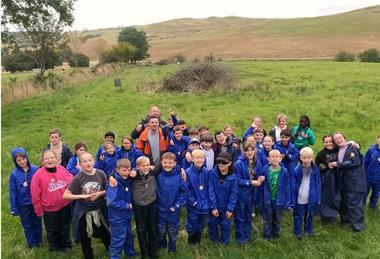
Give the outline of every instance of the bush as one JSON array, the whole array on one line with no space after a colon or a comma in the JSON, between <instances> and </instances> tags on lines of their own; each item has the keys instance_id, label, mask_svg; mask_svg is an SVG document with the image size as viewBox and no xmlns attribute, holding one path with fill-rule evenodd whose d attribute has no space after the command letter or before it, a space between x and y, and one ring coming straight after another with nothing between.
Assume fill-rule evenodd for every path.
<instances>
[{"instance_id":1,"label":"bush","mask_svg":"<svg viewBox=\"0 0 380 259\"><path fill-rule=\"evenodd\" d=\"M24 52L19 51L15 51L10 55L8 55L2 56L2 67L3 65L6 71L10 71L12 73L19 71L28 71L33 69L36 65L35 61L29 56L24 53Z\"/></svg>"},{"instance_id":2,"label":"bush","mask_svg":"<svg viewBox=\"0 0 380 259\"><path fill-rule=\"evenodd\" d=\"M361 62L380 62L380 58L379 53L376 49L372 48L370 49L368 49L361 53L359 53L358 58Z\"/></svg>"},{"instance_id":3,"label":"bush","mask_svg":"<svg viewBox=\"0 0 380 259\"><path fill-rule=\"evenodd\" d=\"M178 63L184 63L186 60L185 56L181 54L176 54L178 55L174 55L173 58L174 62L176 63L180 62Z\"/></svg>"},{"instance_id":4,"label":"bush","mask_svg":"<svg viewBox=\"0 0 380 259\"><path fill-rule=\"evenodd\" d=\"M345 51L341 51L336 55L335 60L335 61L340 62L350 62L355 61L355 56L352 54Z\"/></svg>"},{"instance_id":5,"label":"bush","mask_svg":"<svg viewBox=\"0 0 380 259\"><path fill-rule=\"evenodd\" d=\"M163 84L162 88L160 90L172 92L199 92L197 91L216 89L227 90L235 88L236 78L232 70L222 65L208 62L202 63L194 63L188 66L181 69L174 74L172 74L165 78Z\"/></svg>"},{"instance_id":6,"label":"bush","mask_svg":"<svg viewBox=\"0 0 380 259\"><path fill-rule=\"evenodd\" d=\"M76 55L75 53L70 61L69 60L70 67L89 67L89 57L81 53L76 53ZM76 59L76 64L75 61L75 57Z\"/></svg>"}]
</instances>

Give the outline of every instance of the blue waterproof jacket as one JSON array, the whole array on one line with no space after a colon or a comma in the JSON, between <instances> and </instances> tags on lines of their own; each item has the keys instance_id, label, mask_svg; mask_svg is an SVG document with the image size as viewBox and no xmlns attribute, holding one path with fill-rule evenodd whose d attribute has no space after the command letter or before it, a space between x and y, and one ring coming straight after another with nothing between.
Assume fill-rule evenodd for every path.
<instances>
[{"instance_id":1,"label":"blue waterproof jacket","mask_svg":"<svg viewBox=\"0 0 380 259\"><path fill-rule=\"evenodd\" d=\"M365 164L366 177L368 182L371 183L376 183L376 184L380 183L380 150L379 145L375 144L370 147L366 153L364 158Z\"/></svg>"},{"instance_id":2,"label":"blue waterproof jacket","mask_svg":"<svg viewBox=\"0 0 380 259\"><path fill-rule=\"evenodd\" d=\"M121 147L117 152L119 160L120 159L128 159L131 163L131 168L136 168L136 159L140 157L145 155L133 144L130 150L127 151L124 147Z\"/></svg>"},{"instance_id":3,"label":"blue waterproof jacket","mask_svg":"<svg viewBox=\"0 0 380 259\"><path fill-rule=\"evenodd\" d=\"M174 138L172 140L174 143L174 145L169 145L168 150L168 152L171 152L175 154L176 155L176 159L177 165L182 165L182 161L184 158L184 150L185 152L188 148L189 138L185 136L183 136L180 141Z\"/></svg>"},{"instance_id":4,"label":"blue waterproof jacket","mask_svg":"<svg viewBox=\"0 0 380 259\"><path fill-rule=\"evenodd\" d=\"M275 200L275 206L287 208L293 206L292 199L291 188L292 190L291 179L289 175L289 171L283 166L281 166L281 170L280 175L278 179L278 187L277 196ZM262 200L263 206L271 205L272 198L271 197L271 192L269 182L269 166L271 165L266 165L262 171L262 175L265 176L265 181L262 186L263 188L259 189L262 191Z\"/></svg>"},{"instance_id":5,"label":"blue waterproof jacket","mask_svg":"<svg viewBox=\"0 0 380 259\"><path fill-rule=\"evenodd\" d=\"M309 189L309 200L308 204L311 205L316 205L320 204L321 200L321 183L319 167L313 162L311 171ZM301 163L299 163L293 171L292 176L292 203L297 205L298 201L298 195L303 176L303 168Z\"/></svg>"},{"instance_id":6,"label":"blue waterproof jacket","mask_svg":"<svg viewBox=\"0 0 380 259\"><path fill-rule=\"evenodd\" d=\"M106 154L106 150L105 152L103 144L101 144L98 149L96 156L96 160L99 160L101 155L102 155ZM120 149L121 148L115 145L115 152L118 152Z\"/></svg>"},{"instance_id":7,"label":"blue waterproof jacket","mask_svg":"<svg viewBox=\"0 0 380 259\"><path fill-rule=\"evenodd\" d=\"M23 148L14 148L11 152L12 158L15 165L15 168L11 171L9 181L9 187L10 203L11 213L14 215L19 215L19 211L18 206L28 205L32 204L30 188L32 177L38 169L38 167L34 165L30 164L28 156L26 150ZM28 162L29 170L25 173L23 169L17 165L16 161L16 157L17 153L21 153L25 155ZM24 186L25 179L27 183L27 186Z\"/></svg>"},{"instance_id":8,"label":"blue waterproof jacket","mask_svg":"<svg viewBox=\"0 0 380 259\"><path fill-rule=\"evenodd\" d=\"M79 163L79 159L77 155L76 154L72 156L69 161L66 168L73 176L76 176L80 171L81 173L81 168L77 167L78 163Z\"/></svg>"},{"instance_id":9,"label":"blue waterproof jacket","mask_svg":"<svg viewBox=\"0 0 380 259\"><path fill-rule=\"evenodd\" d=\"M200 169L196 168L193 164L186 170L187 178L187 182L186 180L188 190L187 201L187 205L189 209L193 210L197 213L202 214L208 214L210 206L209 201L209 194L208 190L209 178L209 171L204 166Z\"/></svg>"},{"instance_id":10,"label":"blue waterproof jacket","mask_svg":"<svg viewBox=\"0 0 380 259\"><path fill-rule=\"evenodd\" d=\"M280 151L281 155L285 155L282 160L282 163L288 171L291 171L297 166L299 159L300 154L298 149L297 149L293 143L289 142L287 147L284 146L281 141L279 141L275 143L274 148Z\"/></svg>"},{"instance_id":11,"label":"blue waterproof jacket","mask_svg":"<svg viewBox=\"0 0 380 259\"><path fill-rule=\"evenodd\" d=\"M238 187L236 175L233 172L226 177L223 182L220 180L218 174L218 167L216 166L211 170L209 178L209 192L210 206L212 210L226 211L233 212L237 202L238 191Z\"/></svg>"},{"instance_id":12,"label":"blue waterproof jacket","mask_svg":"<svg viewBox=\"0 0 380 259\"><path fill-rule=\"evenodd\" d=\"M109 221L113 223L122 223L126 221L131 219L133 212L131 205L132 203L132 184L130 179L124 179L117 173L115 173L114 176L118 183L116 187L111 187L108 183L106 189L106 202L108 209L108 213Z\"/></svg>"},{"instance_id":13,"label":"blue waterproof jacket","mask_svg":"<svg viewBox=\"0 0 380 259\"><path fill-rule=\"evenodd\" d=\"M249 173L249 169L248 165L249 161L247 157L243 155L238 158L238 159L234 164L234 171L236 175L238 184L238 197L239 201L251 201L252 199L256 199L256 197L254 197L254 188L255 188L251 183L252 180L254 180L250 174ZM254 172L256 173L256 177L260 175L262 170L262 166L259 160L257 158L254 167Z\"/></svg>"},{"instance_id":14,"label":"blue waterproof jacket","mask_svg":"<svg viewBox=\"0 0 380 259\"><path fill-rule=\"evenodd\" d=\"M268 151L264 148L259 151L258 152L257 158L261 163L263 167L268 164L269 164L269 159L268 161L269 155L269 151Z\"/></svg>"},{"instance_id":15,"label":"blue waterproof jacket","mask_svg":"<svg viewBox=\"0 0 380 259\"><path fill-rule=\"evenodd\" d=\"M94 167L98 169L103 170L106 174L107 178L109 178L112 174L116 168L117 160L118 162L119 157L116 151L115 151L113 155L106 153L103 154L104 158L103 160L96 160Z\"/></svg>"},{"instance_id":16,"label":"blue waterproof jacket","mask_svg":"<svg viewBox=\"0 0 380 259\"><path fill-rule=\"evenodd\" d=\"M164 213L168 213L169 216L172 215L174 216L180 213L180 209L186 204L186 195L187 187L186 183L182 179L181 170L180 166L177 165L172 171L168 172L163 169L162 168L161 173L156 176L157 190L157 194L158 208L159 212ZM169 209L173 207L177 210L173 212Z\"/></svg>"}]
</instances>

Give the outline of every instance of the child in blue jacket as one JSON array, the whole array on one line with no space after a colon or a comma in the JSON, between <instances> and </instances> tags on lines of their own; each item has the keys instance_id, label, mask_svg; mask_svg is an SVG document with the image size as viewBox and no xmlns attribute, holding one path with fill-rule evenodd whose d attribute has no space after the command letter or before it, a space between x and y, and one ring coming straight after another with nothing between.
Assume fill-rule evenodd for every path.
<instances>
[{"instance_id":1,"label":"child in blue jacket","mask_svg":"<svg viewBox=\"0 0 380 259\"><path fill-rule=\"evenodd\" d=\"M117 181L117 185L115 187L112 183L107 185L106 196L111 235L111 243L109 248L110 258L113 259L118 259L123 251L128 256L134 256L135 254L133 236L131 226L131 221L133 213L132 206L132 186L131 181L129 178L129 174L131 170L131 162L127 159L119 159L117 163L116 173L114 175L115 180Z\"/></svg>"},{"instance_id":2,"label":"child in blue jacket","mask_svg":"<svg viewBox=\"0 0 380 259\"><path fill-rule=\"evenodd\" d=\"M263 148L259 151L258 152L258 160L261 162L262 166L269 164L269 159L268 161L269 153L273 148L274 150L274 138L270 135L268 135L264 137L263 144Z\"/></svg>"},{"instance_id":3,"label":"child in blue jacket","mask_svg":"<svg viewBox=\"0 0 380 259\"><path fill-rule=\"evenodd\" d=\"M378 201L380 194L380 133L377 137L377 144L372 145L368 150L365 155L364 162L365 160L365 167L367 182L367 188L368 190L366 194L365 200L366 200L370 190L372 189L372 193L370 199L370 208L374 209L377 208Z\"/></svg>"},{"instance_id":4,"label":"child in blue jacket","mask_svg":"<svg viewBox=\"0 0 380 259\"><path fill-rule=\"evenodd\" d=\"M178 165L182 165L182 161L184 157L184 152L188 149L189 141L188 137L184 136L183 137L183 132L181 128L179 126L175 126L173 130L173 135L174 135L170 143L168 148L168 152L174 153L176 157L176 164Z\"/></svg>"},{"instance_id":5,"label":"child in blue jacket","mask_svg":"<svg viewBox=\"0 0 380 259\"><path fill-rule=\"evenodd\" d=\"M87 148L85 144L81 142L80 142L76 144L74 148L75 150L74 154L70 159L68 163L66 168L69 172L75 176L80 172L82 171L82 170L79 164L79 156L84 153L87 152Z\"/></svg>"},{"instance_id":6,"label":"child in blue jacket","mask_svg":"<svg viewBox=\"0 0 380 259\"><path fill-rule=\"evenodd\" d=\"M193 244L200 243L201 239L201 234L205 226L206 221L208 216L210 206L209 201L209 194L208 190L209 180L209 172L204 165L205 160L205 156L203 150L198 149L191 152L193 164L186 170L187 178L188 193L187 204L188 213L187 215L186 230L188 233L188 243Z\"/></svg>"},{"instance_id":7,"label":"child in blue jacket","mask_svg":"<svg viewBox=\"0 0 380 259\"><path fill-rule=\"evenodd\" d=\"M305 231L309 236L313 235L313 223L314 213L320 203L321 197L321 182L319 168L313 161L313 151L310 147L301 148L300 155L301 163L295 168L292 176L293 180L292 181L293 187L292 187L294 206L293 210L294 224L294 233L297 239L301 239L302 229L302 222L304 222L304 227Z\"/></svg>"},{"instance_id":8,"label":"child in blue jacket","mask_svg":"<svg viewBox=\"0 0 380 259\"><path fill-rule=\"evenodd\" d=\"M103 170L106 174L107 178L109 178L112 174L116 168L116 164L119 157L116 151L116 147L114 143L111 141L107 141L104 143L104 147L105 153L101 155L99 159L97 160L96 161L94 167L98 169Z\"/></svg>"},{"instance_id":9,"label":"child in blue jacket","mask_svg":"<svg viewBox=\"0 0 380 259\"><path fill-rule=\"evenodd\" d=\"M287 169L281 165L281 153L277 150L272 150L269 154L269 160L270 164L264 167L261 174L265 177L265 181L261 190L262 192L262 198L263 206L262 204L264 225L263 232L263 238L267 240L272 238L276 239L279 238L280 230L280 225L281 223L283 210L291 206L292 206L290 177Z\"/></svg>"},{"instance_id":10,"label":"child in blue jacket","mask_svg":"<svg viewBox=\"0 0 380 259\"><path fill-rule=\"evenodd\" d=\"M230 228L232 216L237 202L237 196L238 190L237 179L232 169L232 156L227 152L221 152L216 160L217 165L211 172L209 178L209 190L210 206L211 206L209 218L209 231L211 239L214 243L219 243L228 244L230 240Z\"/></svg>"},{"instance_id":11,"label":"child in blue jacket","mask_svg":"<svg viewBox=\"0 0 380 259\"><path fill-rule=\"evenodd\" d=\"M10 202L11 214L14 216L20 216L21 222L29 248L38 247L42 241L42 231L41 218L36 215L32 204L30 188L32 177L38 168L30 163L28 157L27 153L24 148L14 148L11 152L12 158L15 164L15 168L11 172L9 180L9 186Z\"/></svg>"},{"instance_id":12,"label":"child in blue jacket","mask_svg":"<svg viewBox=\"0 0 380 259\"><path fill-rule=\"evenodd\" d=\"M168 248L168 252L172 253L176 251L176 241L179 231L180 213L182 208L186 203L186 191L187 187L181 176L181 168L176 165L176 157L174 153L167 152L162 155L161 162L161 173L156 176L157 188L158 216L158 226L160 242L160 248Z\"/></svg>"},{"instance_id":13,"label":"child in blue jacket","mask_svg":"<svg viewBox=\"0 0 380 259\"><path fill-rule=\"evenodd\" d=\"M291 129L285 128L287 129L282 130L280 134L281 141L277 142L274 146L274 148L280 151L282 158L282 163L286 169L290 172L297 166L299 159L299 151L295 146L294 144L290 142L291 133Z\"/></svg>"},{"instance_id":14,"label":"child in blue jacket","mask_svg":"<svg viewBox=\"0 0 380 259\"><path fill-rule=\"evenodd\" d=\"M236 175L238 184L238 199L235 211L235 215L234 219L235 223L235 236L238 243L243 245L249 242L252 232L252 218L254 211L254 205L257 204L258 199L258 192L257 187L261 185L265 178L260 176L262 169L261 163L257 158L255 144L246 142L243 146L243 155L238 158L234 165L234 171Z\"/></svg>"},{"instance_id":15,"label":"child in blue jacket","mask_svg":"<svg viewBox=\"0 0 380 259\"><path fill-rule=\"evenodd\" d=\"M144 155L136 146L133 142L133 140L132 138L128 136L124 136L122 139L122 145L120 149L118 150L117 151L118 157L119 159L123 159L124 158L129 160L131 164L131 168L136 168L136 159Z\"/></svg>"}]
</instances>

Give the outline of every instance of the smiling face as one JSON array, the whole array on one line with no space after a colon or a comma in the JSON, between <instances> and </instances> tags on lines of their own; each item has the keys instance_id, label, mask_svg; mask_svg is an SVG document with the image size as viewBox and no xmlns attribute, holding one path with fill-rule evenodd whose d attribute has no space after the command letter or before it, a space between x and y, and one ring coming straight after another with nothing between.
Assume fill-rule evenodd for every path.
<instances>
[{"instance_id":1,"label":"smiling face","mask_svg":"<svg viewBox=\"0 0 380 259\"><path fill-rule=\"evenodd\" d=\"M167 172L169 172L173 170L173 169L176 165L176 161L174 159L168 158L163 158L161 162L162 168Z\"/></svg>"},{"instance_id":2,"label":"smiling face","mask_svg":"<svg viewBox=\"0 0 380 259\"><path fill-rule=\"evenodd\" d=\"M132 147L132 142L128 139L123 139L122 144L122 145L125 150L130 150Z\"/></svg>"},{"instance_id":3,"label":"smiling face","mask_svg":"<svg viewBox=\"0 0 380 259\"><path fill-rule=\"evenodd\" d=\"M113 155L115 151L115 147L111 144L106 144L105 149L106 153L112 155Z\"/></svg>"},{"instance_id":4,"label":"smiling face","mask_svg":"<svg viewBox=\"0 0 380 259\"><path fill-rule=\"evenodd\" d=\"M263 139L264 135L263 133L259 132L255 132L253 135L256 142L257 142L261 143Z\"/></svg>"},{"instance_id":5,"label":"smiling face","mask_svg":"<svg viewBox=\"0 0 380 259\"><path fill-rule=\"evenodd\" d=\"M227 137L224 133L222 133L217 135L216 134L215 138L218 144L220 145L224 145L226 143Z\"/></svg>"},{"instance_id":6,"label":"smiling face","mask_svg":"<svg viewBox=\"0 0 380 259\"><path fill-rule=\"evenodd\" d=\"M312 163L313 159L313 155L308 153L305 153L300 156L300 160L302 161L302 165L305 167L310 167Z\"/></svg>"},{"instance_id":7,"label":"smiling face","mask_svg":"<svg viewBox=\"0 0 380 259\"><path fill-rule=\"evenodd\" d=\"M231 161L220 160L218 161L217 162L218 167L220 171L220 172L225 173L227 173L229 168L231 165Z\"/></svg>"},{"instance_id":8,"label":"smiling face","mask_svg":"<svg viewBox=\"0 0 380 259\"><path fill-rule=\"evenodd\" d=\"M257 127L261 127L262 121L261 123L261 118L257 117L255 117L252 122L252 127L256 128Z\"/></svg>"},{"instance_id":9,"label":"smiling face","mask_svg":"<svg viewBox=\"0 0 380 259\"><path fill-rule=\"evenodd\" d=\"M197 154L192 156L192 160L194 164L197 168L201 168L203 165L205 161L205 156L201 154Z\"/></svg>"},{"instance_id":10,"label":"smiling face","mask_svg":"<svg viewBox=\"0 0 380 259\"><path fill-rule=\"evenodd\" d=\"M305 128L308 124L308 120L305 118L301 118L300 120L300 124L301 128Z\"/></svg>"},{"instance_id":11,"label":"smiling face","mask_svg":"<svg viewBox=\"0 0 380 259\"><path fill-rule=\"evenodd\" d=\"M183 136L183 132L180 130L178 130L174 132L174 135L175 139L180 140L181 140L182 136Z\"/></svg>"},{"instance_id":12,"label":"smiling face","mask_svg":"<svg viewBox=\"0 0 380 259\"><path fill-rule=\"evenodd\" d=\"M325 137L323 141L324 148L328 150L333 150L335 146L334 147L333 137L329 136L327 137Z\"/></svg>"},{"instance_id":13,"label":"smiling face","mask_svg":"<svg viewBox=\"0 0 380 259\"><path fill-rule=\"evenodd\" d=\"M21 156L17 156L15 159L16 164L23 169L27 169L28 167L28 162L26 158L27 157Z\"/></svg>"},{"instance_id":14,"label":"smiling face","mask_svg":"<svg viewBox=\"0 0 380 259\"><path fill-rule=\"evenodd\" d=\"M83 146L79 148L80 149L75 150L76 155L79 156L87 151L85 147Z\"/></svg>"},{"instance_id":15,"label":"smiling face","mask_svg":"<svg viewBox=\"0 0 380 259\"><path fill-rule=\"evenodd\" d=\"M145 161L138 165L138 167L139 171L143 174L148 174L150 170L150 165L149 160L147 161Z\"/></svg>"},{"instance_id":16,"label":"smiling face","mask_svg":"<svg viewBox=\"0 0 380 259\"><path fill-rule=\"evenodd\" d=\"M269 136L264 137L263 144L266 150L271 150L274 143L272 137L268 135Z\"/></svg>"},{"instance_id":17,"label":"smiling face","mask_svg":"<svg viewBox=\"0 0 380 259\"><path fill-rule=\"evenodd\" d=\"M148 120L150 121L149 122L148 125L152 131L154 131L158 130L159 126L159 122L158 118L152 118Z\"/></svg>"},{"instance_id":18,"label":"smiling face","mask_svg":"<svg viewBox=\"0 0 380 259\"><path fill-rule=\"evenodd\" d=\"M88 172L86 173L91 173L93 170L95 161L91 154L87 153L83 153L79 158L79 164L83 171Z\"/></svg>"},{"instance_id":19,"label":"smiling face","mask_svg":"<svg viewBox=\"0 0 380 259\"><path fill-rule=\"evenodd\" d=\"M282 135L280 135L280 138L283 145L286 146L289 144L290 136Z\"/></svg>"},{"instance_id":20,"label":"smiling face","mask_svg":"<svg viewBox=\"0 0 380 259\"><path fill-rule=\"evenodd\" d=\"M224 131L225 135L228 137L232 137L233 131L234 130L230 127L226 127Z\"/></svg>"},{"instance_id":21,"label":"smiling face","mask_svg":"<svg viewBox=\"0 0 380 259\"><path fill-rule=\"evenodd\" d=\"M276 150L272 150L269 154L269 159L268 157L270 164L274 167L280 166L279 165L282 159L280 152Z\"/></svg>"},{"instance_id":22,"label":"smiling face","mask_svg":"<svg viewBox=\"0 0 380 259\"><path fill-rule=\"evenodd\" d=\"M338 147L344 147L346 144L346 140L342 134L340 133L336 133L338 134L334 134L333 139L335 143Z\"/></svg>"},{"instance_id":23,"label":"smiling face","mask_svg":"<svg viewBox=\"0 0 380 259\"><path fill-rule=\"evenodd\" d=\"M287 125L287 121L285 117L280 117L278 121L278 124L277 124L279 128L285 128Z\"/></svg>"},{"instance_id":24,"label":"smiling face","mask_svg":"<svg viewBox=\"0 0 380 259\"><path fill-rule=\"evenodd\" d=\"M58 161L55 152L51 150L48 150L44 152L42 159L42 163L44 167L49 168L54 168L57 164Z\"/></svg>"},{"instance_id":25,"label":"smiling face","mask_svg":"<svg viewBox=\"0 0 380 259\"><path fill-rule=\"evenodd\" d=\"M248 150L244 151L244 155L250 160L252 160L256 155L256 150L254 148L250 147L249 146Z\"/></svg>"}]
</instances>

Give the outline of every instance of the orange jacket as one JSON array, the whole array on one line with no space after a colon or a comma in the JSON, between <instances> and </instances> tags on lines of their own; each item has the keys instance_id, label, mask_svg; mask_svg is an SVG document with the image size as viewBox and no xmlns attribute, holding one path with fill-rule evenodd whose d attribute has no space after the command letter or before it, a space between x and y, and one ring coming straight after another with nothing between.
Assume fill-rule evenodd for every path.
<instances>
[{"instance_id":1,"label":"orange jacket","mask_svg":"<svg viewBox=\"0 0 380 259\"><path fill-rule=\"evenodd\" d=\"M146 128L141 134L136 143L137 148L145 154L143 155L149 156L150 158L151 153L151 149L148 137L148 135L150 128ZM158 129L159 133L159 141L160 151L161 155L162 153L167 151L169 142L168 141L168 137L166 140L165 138L161 128Z\"/></svg>"}]
</instances>

